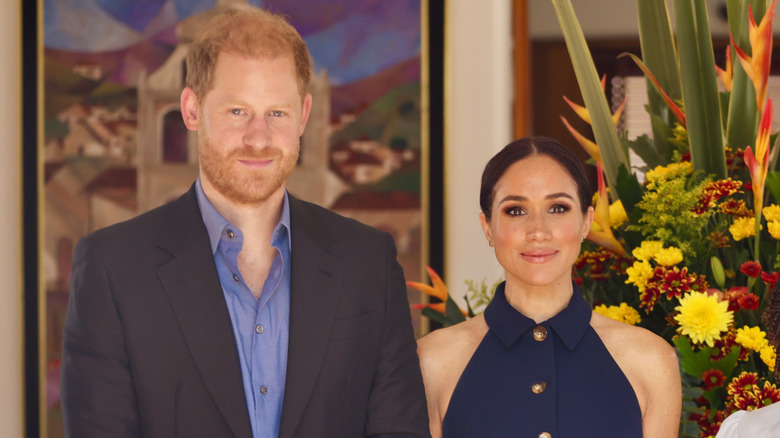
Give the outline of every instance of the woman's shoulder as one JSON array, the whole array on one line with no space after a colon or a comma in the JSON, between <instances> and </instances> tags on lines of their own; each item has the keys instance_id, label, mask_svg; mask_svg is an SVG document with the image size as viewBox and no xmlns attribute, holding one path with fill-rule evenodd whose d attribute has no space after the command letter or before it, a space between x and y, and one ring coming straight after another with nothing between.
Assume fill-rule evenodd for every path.
<instances>
[{"instance_id":1,"label":"woman's shoulder","mask_svg":"<svg viewBox=\"0 0 780 438\"><path fill-rule=\"evenodd\" d=\"M466 355L470 357L483 338L488 328L482 315L477 316L458 324L448 327L436 330L424 336L418 340L418 351L421 361L438 362L450 362L453 358Z\"/></svg>"},{"instance_id":2,"label":"woman's shoulder","mask_svg":"<svg viewBox=\"0 0 780 438\"><path fill-rule=\"evenodd\" d=\"M671 358L677 357L674 350L663 338L645 328L634 326L615 320L594 312L591 321L591 325L612 354L627 355L635 357L638 362L647 363L647 366L653 366L646 361L655 359L667 361Z\"/></svg>"}]
</instances>

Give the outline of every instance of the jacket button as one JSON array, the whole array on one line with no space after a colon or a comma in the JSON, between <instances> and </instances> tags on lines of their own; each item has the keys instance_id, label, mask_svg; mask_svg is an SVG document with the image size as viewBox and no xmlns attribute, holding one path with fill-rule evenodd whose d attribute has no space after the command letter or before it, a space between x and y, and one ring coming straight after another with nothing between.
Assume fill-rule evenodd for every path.
<instances>
[{"instance_id":1,"label":"jacket button","mask_svg":"<svg viewBox=\"0 0 780 438\"><path fill-rule=\"evenodd\" d=\"M547 337L548 333L547 329L543 326L541 325L537 325L533 330L533 336L535 340L540 342L545 340Z\"/></svg>"},{"instance_id":2,"label":"jacket button","mask_svg":"<svg viewBox=\"0 0 780 438\"><path fill-rule=\"evenodd\" d=\"M531 385L531 389L534 394L540 394L545 391L546 387L546 382L541 382Z\"/></svg>"},{"instance_id":3,"label":"jacket button","mask_svg":"<svg viewBox=\"0 0 780 438\"><path fill-rule=\"evenodd\" d=\"M538 438L552 438L552 435L548 432L543 432L538 435Z\"/></svg>"}]
</instances>

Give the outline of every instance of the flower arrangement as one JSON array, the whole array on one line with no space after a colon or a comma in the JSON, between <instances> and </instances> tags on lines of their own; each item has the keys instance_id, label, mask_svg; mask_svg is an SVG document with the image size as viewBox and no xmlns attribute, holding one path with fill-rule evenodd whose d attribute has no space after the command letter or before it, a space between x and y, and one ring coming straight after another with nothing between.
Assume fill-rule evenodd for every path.
<instances>
[{"instance_id":1,"label":"flower arrangement","mask_svg":"<svg viewBox=\"0 0 780 438\"><path fill-rule=\"evenodd\" d=\"M575 267L575 280L599 313L645 327L670 341L679 352L684 390L684 409L679 436L714 436L725 417L738 410L752 410L778 401L776 349L769 344L764 313L780 271L780 175L776 171L775 135L770 133L773 108L767 93L775 3L764 0L729 0L728 7L730 38L724 69L715 65L705 1L674 1L676 36L672 33L664 0L638 0L641 55L627 54L644 72L648 85L648 111L654 135L630 140L617 127L622 105L612 115L569 0L553 0L585 103L584 107L566 99L575 112L591 124L596 142L573 130L564 117L565 126L590 155L599 172L593 228ZM627 149L632 149L645 161L643 183L631 169ZM718 79L726 91L718 91Z\"/></svg>"},{"instance_id":2,"label":"flower arrangement","mask_svg":"<svg viewBox=\"0 0 780 438\"><path fill-rule=\"evenodd\" d=\"M583 107L564 97L576 114L592 126L594 141L573 129L564 116L562 121L598 168L598 191L594 198L594 222L572 275L595 311L622 322L645 327L668 340L678 351L683 381L683 414L680 427L680 437L712 437L724 419L736 410L753 410L779 401L777 352L767 339L777 340L780 334L767 331L766 309L780 273L780 183L775 136L770 132L773 108L767 93L775 0L728 0L730 40L724 69L715 65L705 0L673 1L676 35L672 31L665 0L638 0L641 55L625 54L643 70L648 82L648 110L653 135L630 140L618 128L623 104L612 114L604 94L604 79L599 79L570 0L553 0L584 101ZM429 268L434 287L414 282L409 285L441 299L438 309L426 308L424 314L447 326L474 315L471 302L487 303L494 289L469 283L468 309L459 309L436 274ZM642 183L632 169L627 150L632 149L644 160ZM726 91L718 91L719 79Z\"/></svg>"}]
</instances>

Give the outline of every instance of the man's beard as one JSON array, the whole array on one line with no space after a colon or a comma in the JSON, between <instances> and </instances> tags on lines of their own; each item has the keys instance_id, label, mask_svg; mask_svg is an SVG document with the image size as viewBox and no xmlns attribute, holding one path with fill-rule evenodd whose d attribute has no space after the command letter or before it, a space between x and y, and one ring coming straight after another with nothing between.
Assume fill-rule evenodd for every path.
<instances>
[{"instance_id":1,"label":"man's beard","mask_svg":"<svg viewBox=\"0 0 780 438\"><path fill-rule=\"evenodd\" d=\"M285 157L281 150L272 146L266 147L259 151L249 146L231 151L226 155L217 149L207 138L203 138L200 146L200 167L204 176L215 189L229 200L237 204L247 206L257 205L265 201L283 185L296 166L300 146L298 145L295 154ZM268 168L256 169L238 163L238 159L255 160L264 160L271 159L274 161Z\"/></svg>"}]
</instances>

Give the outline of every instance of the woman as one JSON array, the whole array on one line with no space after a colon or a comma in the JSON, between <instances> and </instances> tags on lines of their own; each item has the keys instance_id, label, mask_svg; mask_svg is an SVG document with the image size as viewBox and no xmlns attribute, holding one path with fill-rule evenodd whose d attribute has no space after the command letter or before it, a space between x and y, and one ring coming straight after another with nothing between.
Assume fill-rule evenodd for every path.
<instances>
[{"instance_id":1,"label":"woman","mask_svg":"<svg viewBox=\"0 0 780 438\"><path fill-rule=\"evenodd\" d=\"M480 222L488 242L505 271L506 280L497 288L495 297L484 313L463 323L433 332L419 340L419 352L428 401L432 437L641 437L676 437L681 409L681 388L676 353L663 339L646 330L618 322L593 312L570 277L573 266L593 219L592 195L581 162L569 150L550 138L524 138L511 143L489 161L482 176Z\"/></svg>"}]
</instances>

